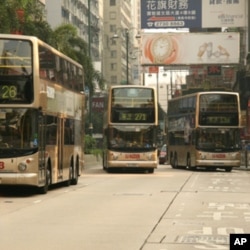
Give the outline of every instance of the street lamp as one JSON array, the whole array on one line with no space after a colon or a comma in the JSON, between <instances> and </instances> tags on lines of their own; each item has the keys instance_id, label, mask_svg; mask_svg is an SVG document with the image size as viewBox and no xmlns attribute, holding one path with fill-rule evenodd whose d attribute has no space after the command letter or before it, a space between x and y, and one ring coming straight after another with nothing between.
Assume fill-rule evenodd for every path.
<instances>
[{"instance_id":1,"label":"street lamp","mask_svg":"<svg viewBox=\"0 0 250 250\"><path fill-rule=\"evenodd\" d=\"M125 36L126 52L126 83L128 86L129 82L129 44L130 40L129 31L135 28L127 29L129 28L125 28L124 30ZM119 38L119 35L116 33L115 33L112 38L115 39ZM138 32L137 35L135 37L136 39L140 39L141 37L141 36Z\"/></svg>"}]
</instances>

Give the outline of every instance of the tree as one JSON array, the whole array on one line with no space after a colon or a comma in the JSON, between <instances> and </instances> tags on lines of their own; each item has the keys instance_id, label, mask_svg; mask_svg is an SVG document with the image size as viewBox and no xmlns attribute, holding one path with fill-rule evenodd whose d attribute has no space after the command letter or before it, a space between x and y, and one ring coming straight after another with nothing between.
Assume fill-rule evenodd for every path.
<instances>
[{"instance_id":1,"label":"tree","mask_svg":"<svg viewBox=\"0 0 250 250\"><path fill-rule=\"evenodd\" d=\"M88 54L88 44L82 39L77 35L77 31L75 27L70 24L62 24L54 30L53 35L53 46L81 64L83 66L85 73L85 84L89 89L91 93L94 93L95 86L93 82L97 82L101 89L103 88L104 84L104 80L101 73L95 70L91 59Z\"/></svg>"},{"instance_id":2,"label":"tree","mask_svg":"<svg viewBox=\"0 0 250 250\"><path fill-rule=\"evenodd\" d=\"M37 24L46 23L43 21L44 13L41 4L36 0L2 0L0 7L0 20L1 24L0 31L2 33L10 33L27 34L31 35L29 27L33 26ZM49 27L44 25L47 29Z\"/></svg>"},{"instance_id":3,"label":"tree","mask_svg":"<svg viewBox=\"0 0 250 250\"><path fill-rule=\"evenodd\" d=\"M94 82L97 82L101 88L103 88L104 82L101 72L99 72L94 69L92 61L88 54L88 44L78 36L76 28L70 24L62 24L54 30L52 30L49 24L44 19L44 11L38 0L1 0L0 11L0 33L21 33L25 35L31 35L39 38L80 63L83 67L85 72L85 83L91 93L94 93Z\"/></svg>"}]
</instances>

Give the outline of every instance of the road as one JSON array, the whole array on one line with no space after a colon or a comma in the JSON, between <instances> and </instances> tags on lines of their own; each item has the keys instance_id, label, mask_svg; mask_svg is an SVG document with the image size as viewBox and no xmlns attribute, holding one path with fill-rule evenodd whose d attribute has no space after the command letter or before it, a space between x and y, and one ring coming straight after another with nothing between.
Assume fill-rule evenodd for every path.
<instances>
[{"instance_id":1,"label":"road","mask_svg":"<svg viewBox=\"0 0 250 250\"><path fill-rule=\"evenodd\" d=\"M154 174L140 173L113 173L109 174L103 171L98 161L90 167L88 167L80 178L77 186L66 187L62 186L52 188L46 195L37 195L29 189L12 189L0 188L0 249L11 250L70 250L180 250L203 249L229 249L229 233L250 233L250 171L234 170L230 173L222 171L208 171L202 170L192 171L181 169L173 169L168 165L160 165Z\"/></svg>"}]
</instances>

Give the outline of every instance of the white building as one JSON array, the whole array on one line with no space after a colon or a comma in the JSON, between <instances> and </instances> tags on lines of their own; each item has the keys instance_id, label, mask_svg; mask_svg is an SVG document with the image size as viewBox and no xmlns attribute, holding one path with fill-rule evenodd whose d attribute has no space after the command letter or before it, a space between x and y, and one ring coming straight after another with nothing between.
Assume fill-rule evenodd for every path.
<instances>
[{"instance_id":1,"label":"white building","mask_svg":"<svg viewBox=\"0 0 250 250\"><path fill-rule=\"evenodd\" d=\"M102 0L46 0L46 4L47 20L51 27L55 28L63 24L71 24L77 28L78 34L81 38L83 38L86 42L91 44L91 56L93 61L100 61L101 53L100 54L101 48L100 43L102 40L100 37L100 33L102 22Z\"/></svg>"}]
</instances>

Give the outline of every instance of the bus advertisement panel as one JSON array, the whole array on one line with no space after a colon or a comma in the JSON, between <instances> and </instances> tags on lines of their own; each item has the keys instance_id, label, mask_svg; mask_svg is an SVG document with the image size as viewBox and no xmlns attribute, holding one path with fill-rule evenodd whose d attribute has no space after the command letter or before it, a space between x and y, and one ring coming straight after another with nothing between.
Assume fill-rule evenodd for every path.
<instances>
[{"instance_id":1,"label":"bus advertisement panel","mask_svg":"<svg viewBox=\"0 0 250 250\"><path fill-rule=\"evenodd\" d=\"M158 105L156 91L153 87L123 85L121 86L112 86L109 91L105 114L104 137L103 168L108 171L117 168L144 170L153 173L155 168L157 167L157 149L156 145L158 122Z\"/></svg>"},{"instance_id":2,"label":"bus advertisement panel","mask_svg":"<svg viewBox=\"0 0 250 250\"><path fill-rule=\"evenodd\" d=\"M240 167L240 152L241 148L240 137L240 106L238 93L230 92L216 92L201 92L179 97L169 100L167 124L168 130L168 160L174 169L180 166L192 169L199 167L203 167L213 169L221 168L227 171L231 171L233 167Z\"/></svg>"},{"instance_id":3,"label":"bus advertisement panel","mask_svg":"<svg viewBox=\"0 0 250 250\"><path fill-rule=\"evenodd\" d=\"M50 185L61 182L68 184L77 184L78 178L81 172L83 161L83 127L84 94L80 92L83 90L83 67L48 45L34 37L15 35L1 35L0 37L0 142L0 185L28 185L37 187L41 193L46 193Z\"/></svg>"}]
</instances>

